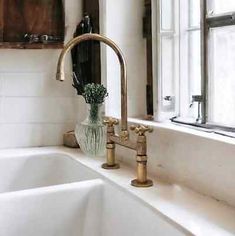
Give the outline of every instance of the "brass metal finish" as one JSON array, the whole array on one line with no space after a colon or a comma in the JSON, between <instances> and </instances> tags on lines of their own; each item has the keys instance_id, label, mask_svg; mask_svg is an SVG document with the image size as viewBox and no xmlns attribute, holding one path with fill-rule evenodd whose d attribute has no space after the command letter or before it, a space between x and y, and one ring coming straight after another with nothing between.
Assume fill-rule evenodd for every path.
<instances>
[{"instance_id":1,"label":"brass metal finish","mask_svg":"<svg viewBox=\"0 0 235 236\"><path fill-rule=\"evenodd\" d=\"M120 168L120 165L116 163L115 158L115 142L110 138L113 137L115 135L114 126L115 125L116 125L119 123L117 119L111 117L106 119L102 122L106 125L107 125L107 135L106 152L106 164L105 162L102 166L102 168L107 169L116 169Z\"/></svg>"},{"instance_id":2,"label":"brass metal finish","mask_svg":"<svg viewBox=\"0 0 235 236\"><path fill-rule=\"evenodd\" d=\"M137 161L137 179L139 183L145 183L147 179L146 177L147 175L146 165L147 161Z\"/></svg>"},{"instance_id":3,"label":"brass metal finish","mask_svg":"<svg viewBox=\"0 0 235 236\"><path fill-rule=\"evenodd\" d=\"M64 47L59 57L58 63L57 66L57 72L56 76L57 80L64 81L65 79L64 65L65 63L65 57L70 50L75 46L85 41L93 40L102 42L106 44L112 48L116 54L119 60L121 71L121 124L121 131L124 131L128 133L127 128L127 80L126 63L123 55L120 49L113 41L106 37L98 34L88 33L89 34L84 34L80 36L76 37L68 42Z\"/></svg>"},{"instance_id":4,"label":"brass metal finish","mask_svg":"<svg viewBox=\"0 0 235 236\"><path fill-rule=\"evenodd\" d=\"M106 148L107 150L107 164L108 166L112 166L115 165L115 144L107 144ZM110 146L112 147L109 147Z\"/></svg>"},{"instance_id":5,"label":"brass metal finish","mask_svg":"<svg viewBox=\"0 0 235 236\"><path fill-rule=\"evenodd\" d=\"M136 161L139 162L147 162L147 156L146 155L140 156L142 155L137 155L136 157Z\"/></svg>"},{"instance_id":6,"label":"brass metal finish","mask_svg":"<svg viewBox=\"0 0 235 236\"><path fill-rule=\"evenodd\" d=\"M146 156L147 149L146 138L145 133L154 131L150 127L142 125L132 126L131 129L138 135L137 142L134 142L129 139L129 133L127 127L127 78L126 65L124 57L121 51L117 45L113 41L106 37L102 36L98 34L84 34L73 39L68 42L65 46L61 53L58 61L56 79L64 82L65 76L64 67L66 54L76 45L82 42L89 40L94 40L102 42L106 44L112 48L116 54L119 60L121 71L121 129L119 135L115 134L114 126L119 124L118 119L111 118L105 119L104 123L107 127L107 142L106 146L107 152L107 162L102 165L102 168L107 169L118 169L120 165L115 162L115 144L121 145L136 151L137 153L136 161L137 159L137 178L131 182L132 185L138 187L149 187L153 185L152 181L147 179L147 154Z\"/></svg>"},{"instance_id":7,"label":"brass metal finish","mask_svg":"<svg viewBox=\"0 0 235 236\"><path fill-rule=\"evenodd\" d=\"M119 169L120 167L120 165L116 163L115 165L111 166L110 167L107 163L103 163L105 164L102 164L102 168L105 169L109 169L110 170L115 169Z\"/></svg>"},{"instance_id":8,"label":"brass metal finish","mask_svg":"<svg viewBox=\"0 0 235 236\"><path fill-rule=\"evenodd\" d=\"M135 150L136 150L137 146L137 143L133 142L130 140L129 139L125 141L126 140L122 140L118 135L113 135L109 137L110 139L111 140L115 143L122 146Z\"/></svg>"},{"instance_id":9,"label":"brass metal finish","mask_svg":"<svg viewBox=\"0 0 235 236\"><path fill-rule=\"evenodd\" d=\"M131 185L135 187L149 187L153 186L153 181L148 179L145 183L141 183L137 180L139 179L135 179L131 181Z\"/></svg>"},{"instance_id":10,"label":"brass metal finish","mask_svg":"<svg viewBox=\"0 0 235 236\"><path fill-rule=\"evenodd\" d=\"M133 131L138 135L137 140L137 144L136 148L137 154L136 158L137 164L137 179L135 179L131 181L131 185L135 186L136 187L149 187L153 185L153 184L152 180L147 179L147 146L145 133L148 132L150 133L153 132L153 129L148 126L140 125L134 126L136 125L133 125L129 128Z\"/></svg>"},{"instance_id":11,"label":"brass metal finish","mask_svg":"<svg viewBox=\"0 0 235 236\"><path fill-rule=\"evenodd\" d=\"M135 133L141 136L145 135L146 132L150 132L149 133L153 132L153 129L148 126L140 125L134 126L136 125L132 125L130 128L130 130L135 131Z\"/></svg>"},{"instance_id":12,"label":"brass metal finish","mask_svg":"<svg viewBox=\"0 0 235 236\"><path fill-rule=\"evenodd\" d=\"M127 141L129 138L129 134L127 130L121 130L120 135L119 134L121 141Z\"/></svg>"},{"instance_id":13,"label":"brass metal finish","mask_svg":"<svg viewBox=\"0 0 235 236\"><path fill-rule=\"evenodd\" d=\"M103 123L109 127L111 127L115 125L118 125L119 123L118 119L117 119L110 117L106 119L104 119Z\"/></svg>"},{"instance_id":14,"label":"brass metal finish","mask_svg":"<svg viewBox=\"0 0 235 236\"><path fill-rule=\"evenodd\" d=\"M136 157L137 165L137 178L131 181L131 185L137 187L149 187L153 186L153 184L152 180L147 179L147 146L145 133L148 132L153 132L153 129L147 126L142 125L132 126L129 128L133 131L138 135L137 140L136 142L131 141L128 136L126 139L115 134L114 130L114 126L118 123L115 119L111 118L109 119L104 121L104 122L107 126L107 142L106 146L107 150L107 163L103 164L101 168L108 169L118 169L119 165L115 163L115 144L116 144L129 148L133 150L136 150L137 153Z\"/></svg>"},{"instance_id":15,"label":"brass metal finish","mask_svg":"<svg viewBox=\"0 0 235 236\"><path fill-rule=\"evenodd\" d=\"M107 152L106 150L107 156L106 160L107 162L103 164L102 163L102 168L107 169L119 169L120 167L120 166L117 162L116 164L115 157L115 144L112 144L113 146L113 148L109 148L107 147L111 144L108 144L106 146Z\"/></svg>"}]
</instances>

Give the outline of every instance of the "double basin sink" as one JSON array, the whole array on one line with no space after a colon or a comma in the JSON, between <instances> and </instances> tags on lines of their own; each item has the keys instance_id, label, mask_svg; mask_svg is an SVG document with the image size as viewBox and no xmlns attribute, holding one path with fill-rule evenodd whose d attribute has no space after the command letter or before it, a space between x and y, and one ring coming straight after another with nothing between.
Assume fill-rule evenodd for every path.
<instances>
[{"instance_id":1,"label":"double basin sink","mask_svg":"<svg viewBox=\"0 0 235 236\"><path fill-rule=\"evenodd\" d=\"M5 156L0 157L0 235L3 236L116 236L165 236L170 236L187 235L180 230L126 191L107 181L98 173L76 160L65 154L59 153L51 153L49 154L44 154L22 155L13 157Z\"/></svg>"}]
</instances>

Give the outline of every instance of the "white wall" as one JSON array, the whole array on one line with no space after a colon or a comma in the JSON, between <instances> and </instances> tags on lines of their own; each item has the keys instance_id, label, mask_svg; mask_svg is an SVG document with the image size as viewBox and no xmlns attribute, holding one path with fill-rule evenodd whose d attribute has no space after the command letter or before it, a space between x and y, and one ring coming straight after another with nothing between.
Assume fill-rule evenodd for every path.
<instances>
[{"instance_id":1,"label":"white wall","mask_svg":"<svg viewBox=\"0 0 235 236\"><path fill-rule=\"evenodd\" d=\"M112 0L100 0L101 29L101 33L114 41L119 46L123 53L127 62L128 94L128 113L130 117L144 116L146 109L146 52L145 40L142 34L143 29L142 22L144 14L144 6L142 0L118 0L120 1ZM120 87L120 68L118 60L112 49L106 47L103 51L103 58L102 77L103 81L106 81L109 94L109 96L106 102L106 114L112 116L120 117L120 94L121 96Z\"/></svg>"},{"instance_id":2,"label":"white wall","mask_svg":"<svg viewBox=\"0 0 235 236\"><path fill-rule=\"evenodd\" d=\"M5 50L1 49L0 52L0 141L0 148L31 146L56 145L62 144L62 134L66 131L73 130L76 120L78 104L75 92L71 85L72 83L70 79L62 83L55 80L56 64L60 50L50 49L52 50L15 50L11 49ZM81 0L70 0L65 2L66 22L66 41L71 38L77 24L81 18ZM68 72L69 62L67 68L68 78L69 76Z\"/></svg>"}]
</instances>

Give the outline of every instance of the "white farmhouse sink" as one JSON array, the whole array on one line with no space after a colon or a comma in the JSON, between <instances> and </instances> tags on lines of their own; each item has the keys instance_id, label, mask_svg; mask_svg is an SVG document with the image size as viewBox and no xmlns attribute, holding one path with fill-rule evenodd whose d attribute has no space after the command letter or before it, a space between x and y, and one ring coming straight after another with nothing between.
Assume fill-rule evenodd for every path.
<instances>
[{"instance_id":1,"label":"white farmhouse sink","mask_svg":"<svg viewBox=\"0 0 235 236\"><path fill-rule=\"evenodd\" d=\"M97 178L98 175L93 171L66 155L55 153L52 154L36 155L11 156L7 157L0 157L0 193L12 191L22 190L32 188L54 185L68 183Z\"/></svg>"},{"instance_id":2,"label":"white farmhouse sink","mask_svg":"<svg viewBox=\"0 0 235 236\"><path fill-rule=\"evenodd\" d=\"M186 235L184 231L165 219L161 214L157 214L152 208L144 206L144 203L133 195L102 177L99 173L87 167L77 160L68 155L53 152L51 153L37 154L33 153L13 156L11 155L0 156L0 235L3 236L144 236L142 235L151 236L171 236ZM95 162L95 159L86 159ZM100 163L98 167L100 170Z\"/></svg>"},{"instance_id":3,"label":"white farmhouse sink","mask_svg":"<svg viewBox=\"0 0 235 236\"><path fill-rule=\"evenodd\" d=\"M177 236L186 235L153 211L142 204L130 195L107 183L102 180L97 179L75 183L15 192L0 194L0 235L4 236L144 236Z\"/></svg>"},{"instance_id":4,"label":"white farmhouse sink","mask_svg":"<svg viewBox=\"0 0 235 236\"><path fill-rule=\"evenodd\" d=\"M105 158L90 158L75 149L71 149L60 147L44 147L42 148L32 148L5 150L0 150L0 236L144 236L168 236L189 235L206 236L210 235L217 236L230 236L235 235L235 209L213 199L203 196L177 184L167 183L158 179L154 179L154 186L150 188L136 188L130 185L130 180L136 177L136 171L122 163L119 170L107 170L100 168Z\"/></svg>"}]
</instances>

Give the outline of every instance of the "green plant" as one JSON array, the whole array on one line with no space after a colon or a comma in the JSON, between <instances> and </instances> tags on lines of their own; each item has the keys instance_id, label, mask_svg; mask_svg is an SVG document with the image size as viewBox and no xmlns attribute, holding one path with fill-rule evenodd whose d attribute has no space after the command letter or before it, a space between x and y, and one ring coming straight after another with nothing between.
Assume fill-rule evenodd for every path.
<instances>
[{"instance_id":1,"label":"green plant","mask_svg":"<svg viewBox=\"0 0 235 236\"><path fill-rule=\"evenodd\" d=\"M108 95L107 90L104 86L100 84L91 83L86 85L85 85L83 94L82 95L87 103L90 104L90 114L89 114L91 123L95 123L96 122L98 118L98 113L99 107L104 101L106 96L107 97Z\"/></svg>"},{"instance_id":2,"label":"green plant","mask_svg":"<svg viewBox=\"0 0 235 236\"><path fill-rule=\"evenodd\" d=\"M92 83L90 84L85 85L83 94L82 95L87 103L92 104L102 104L104 101L105 97L109 96L108 95L107 90L103 85L99 84Z\"/></svg>"}]
</instances>

